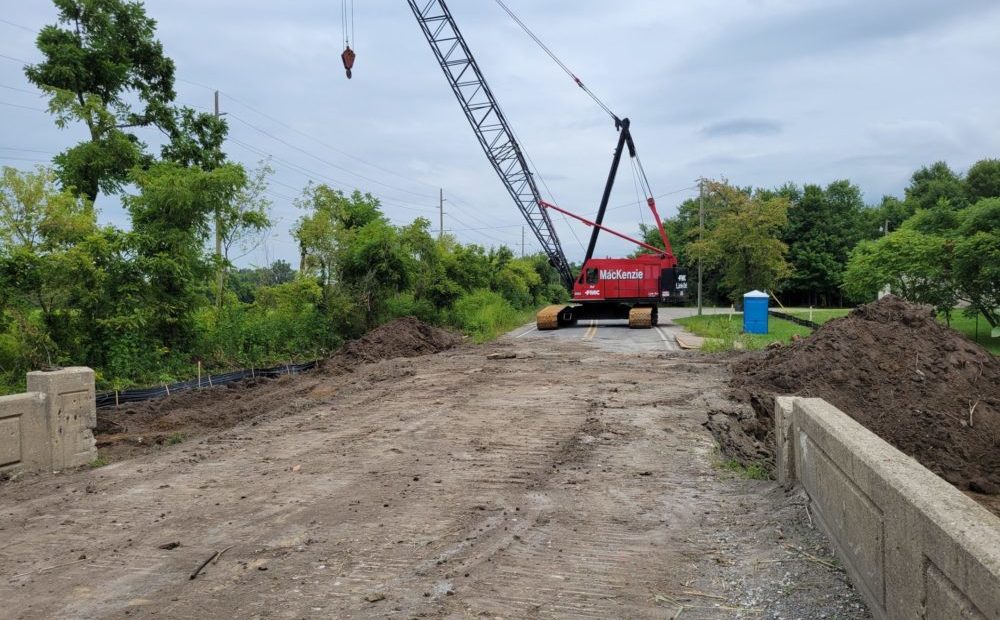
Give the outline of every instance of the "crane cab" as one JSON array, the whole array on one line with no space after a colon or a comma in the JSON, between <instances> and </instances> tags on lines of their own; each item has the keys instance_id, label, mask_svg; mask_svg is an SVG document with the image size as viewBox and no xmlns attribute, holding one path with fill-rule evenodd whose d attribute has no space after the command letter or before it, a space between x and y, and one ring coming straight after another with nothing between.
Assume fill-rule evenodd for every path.
<instances>
[{"instance_id":1,"label":"crane cab","mask_svg":"<svg viewBox=\"0 0 1000 620\"><path fill-rule=\"evenodd\" d=\"M622 259L613 258L591 259L584 266L573 287L573 301L581 303L608 301L636 304L679 303L685 301L687 289L686 273L677 269L676 260L672 256L645 254L634 258Z\"/></svg>"},{"instance_id":2,"label":"crane cab","mask_svg":"<svg viewBox=\"0 0 1000 620\"><path fill-rule=\"evenodd\" d=\"M687 299L687 276L685 271L678 268L676 260L672 255L656 254L645 254L634 258L622 259L608 258L588 260L573 284L573 304L548 306L540 311L536 318L536 327L541 330L548 330L575 324L579 320L607 319L628 320L629 328L651 328L657 324L657 309L660 304L681 304Z\"/></svg>"}]
</instances>

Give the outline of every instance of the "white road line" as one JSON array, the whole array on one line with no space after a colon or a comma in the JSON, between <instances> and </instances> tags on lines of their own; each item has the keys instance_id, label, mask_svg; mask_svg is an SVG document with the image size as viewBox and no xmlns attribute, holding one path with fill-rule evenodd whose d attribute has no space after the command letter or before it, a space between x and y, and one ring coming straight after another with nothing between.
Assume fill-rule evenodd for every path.
<instances>
[{"instance_id":1,"label":"white road line","mask_svg":"<svg viewBox=\"0 0 1000 620\"><path fill-rule=\"evenodd\" d=\"M514 337L516 339L518 339L524 336L537 330L537 326L533 326L529 328L529 329Z\"/></svg>"},{"instance_id":2,"label":"white road line","mask_svg":"<svg viewBox=\"0 0 1000 620\"><path fill-rule=\"evenodd\" d=\"M659 326L654 326L654 328L659 335L661 339L664 343L665 348L669 351L673 351L678 350L677 345L670 340L663 332Z\"/></svg>"}]
</instances>

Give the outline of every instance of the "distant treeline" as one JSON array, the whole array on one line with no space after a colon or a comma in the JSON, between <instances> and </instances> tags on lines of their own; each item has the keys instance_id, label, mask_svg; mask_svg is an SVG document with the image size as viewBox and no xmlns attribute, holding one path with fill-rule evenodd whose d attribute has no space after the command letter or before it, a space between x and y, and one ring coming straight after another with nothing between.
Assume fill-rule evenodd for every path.
<instances>
[{"instance_id":1,"label":"distant treeline","mask_svg":"<svg viewBox=\"0 0 1000 620\"><path fill-rule=\"evenodd\" d=\"M785 305L835 306L870 301L888 285L893 293L949 312L962 302L982 313L993 326L998 326L1000 299L1000 159L982 159L961 176L942 161L919 169L913 174L902 198L886 195L877 205L865 205L859 187L844 179L825 186L787 184L777 189L739 188L724 182L706 181L703 199L691 198L681 203L678 215L664 222L679 260L694 274L699 260L704 261L703 290L708 301L718 303L738 302L742 293L755 288L775 291ZM646 242L661 245L654 228L645 226ZM699 230L699 204L704 208L704 230Z\"/></svg>"}]
</instances>

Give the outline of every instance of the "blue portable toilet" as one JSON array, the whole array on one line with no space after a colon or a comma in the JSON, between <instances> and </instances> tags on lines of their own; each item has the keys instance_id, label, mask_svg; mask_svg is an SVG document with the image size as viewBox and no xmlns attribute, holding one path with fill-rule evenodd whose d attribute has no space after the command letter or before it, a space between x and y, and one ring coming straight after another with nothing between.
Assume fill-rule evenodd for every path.
<instances>
[{"instance_id":1,"label":"blue portable toilet","mask_svg":"<svg viewBox=\"0 0 1000 620\"><path fill-rule=\"evenodd\" d=\"M755 290L744 294L744 322L743 329L745 333L756 334L768 334L768 316L769 294Z\"/></svg>"}]
</instances>

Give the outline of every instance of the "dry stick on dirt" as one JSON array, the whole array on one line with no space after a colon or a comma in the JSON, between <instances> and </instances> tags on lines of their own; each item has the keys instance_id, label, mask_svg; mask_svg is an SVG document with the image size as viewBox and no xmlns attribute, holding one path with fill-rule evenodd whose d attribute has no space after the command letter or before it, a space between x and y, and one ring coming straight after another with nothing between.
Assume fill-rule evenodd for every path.
<instances>
[{"instance_id":1,"label":"dry stick on dirt","mask_svg":"<svg viewBox=\"0 0 1000 620\"><path fill-rule=\"evenodd\" d=\"M212 558L211 562L213 565L217 564L222 555L228 551L228 550L232 549L234 545L232 545L217 553L213 559Z\"/></svg>"},{"instance_id":2,"label":"dry stick on dirt","mask_svg":"<svg viewBox=\"0 0 1000 620\"><path fill-rule=\"evenodd\" d=\"M969 412L969 421L968 423L970 428L974 428L974 412L980 401L977 399L974 403L970 403Z\"/></svg>"},{"instance_id":3,"label":"dry stick on dirt","mask_svg":"<svg viewBox=\"0 0 1000 620\"><path fill-rule=\"evenodd\" d=\"M190 575L189 579L192 580L196 579L197 577L203 570L207 565L221 555L222 552L215 552L209 557L201 563L195 571Z\"/></svg>"},{"instance_id":4,"label":"dry stick on dirt","mask_svg":"<svg viewBox=\"0 0 1000 620\"><path fill-rule=\"evenodd\" d=\"M74 561L46 567L39 569L13 575L11 578L12 579L23 576L40 573L59 568L76 564L87 561L86 558Z\"/></svg>"},{"instance_id":5,"label":"dry stick on dirt","mask_svg":"<svg viewBox=\"0 0 1000 620\"><path fill-rule=\"evenodd\" d=\"M840 568L837 565L808 553L802 550L786 544L785 548L794 551L798 553L808 560L828 567L836 570Z\"/></svg>"},{"instance_id":6,"label":"dry stick on dirt","mask_svg":"<svg viewBox=\"0 0 1000 620\"><path fill-rule=\"evenodd\" d=\"M690 590L688 591L682 591L681 594L691 596L713 599L725 601L728 600L724 597L720 596L697 591Z\"/></svg>"}]
</instances>

